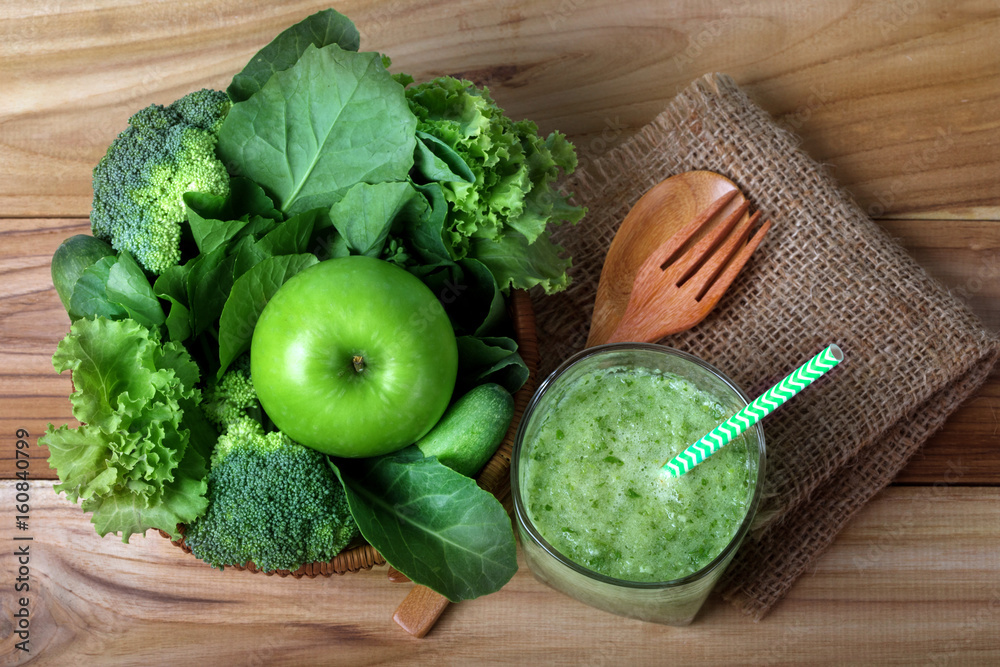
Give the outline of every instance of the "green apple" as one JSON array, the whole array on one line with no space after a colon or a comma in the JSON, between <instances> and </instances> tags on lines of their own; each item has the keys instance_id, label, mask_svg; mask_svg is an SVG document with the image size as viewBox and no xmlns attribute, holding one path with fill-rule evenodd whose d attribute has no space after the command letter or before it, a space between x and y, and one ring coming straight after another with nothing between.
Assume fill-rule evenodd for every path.
<instances>
[{"instance_id":1,"label":"green apple","mask_svg":"<svg viewBox=\"0 0 1000 667\"><path fill-rule=\"evenodd\" d=\"M388 262L362 255L322 261L293 276L275 293L262 312L253 333L251 348L251 377L264 410L277 427L297 442L333 456L364 457L392 452L415 442L439 420L449 403L457 375L457 345L453 329L440 301L417 277Z\"/></svg>"}]
</instances>

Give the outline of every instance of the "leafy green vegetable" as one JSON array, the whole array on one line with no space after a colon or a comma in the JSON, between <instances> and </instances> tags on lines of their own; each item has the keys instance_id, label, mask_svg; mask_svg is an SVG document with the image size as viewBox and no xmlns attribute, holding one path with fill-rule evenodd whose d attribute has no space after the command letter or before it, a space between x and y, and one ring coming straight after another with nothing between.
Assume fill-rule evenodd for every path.
<instances>
[{"instance_id":1,"label":"leafy green vegetable","mask_svg":"<svg viewBox=\"0 0 1000 667\"><path fill-rule=\"evenodd\" d=\"M343 490L321 453L298 444L277 430L267 433L252 418L231 424L216 446L208 478L208 508L205 514L186 526L183 539L194 555L220 569L227 565L244 565L251 561L262 570L297 570L303 563L331 560L358 532L349 511Z\"/></svg>"},{"instance_id":2,"label":"leafy green vegetable","mask_svg":"<svg viewBox=\"0 0 1000 667\"><path fill-rule=\"evenodd\" d=\"M83 315L72 311L70 303L74 288L85 270L101 259L115 254L113 248L105 242L90 235L78 234L64 240L54 253L51 264L51 277L60 299L70 318L74 320Z\"/></svg>"},{"instance_id":3,"label":"leafy green vegetable","mask_svg":"<svg viewBox=\"0 0 1000 667\"><path fill-rule=\"evenodd\" d=\"M422 195L411 198L408 203L409 209L396 226L395 235L390 237L390 241L408 247L412 251L412 256L398 263L412 270L419 267L434 267L453 264L450 253L443 240L443 234L448 208L441 186L437 182L423 185L413 185L414 189Z\"/></svg>"},{"instance_id":4,"label":"leafy green vegetable","mask_svg":"<svg viewBox=\"0 0 1000 667\"><path fill-rule=\"evenodd\" d=\"M78 320L58 346L52 362L58 373L71 369L75 392L70 396L74 417L83 424L77 428L51 426L39 440L50 450L49 464L57 470L61 482L54 487L92 514L98 534L120 533L126 543L131 535L156 527L178 538L177 524L193 520L206 509L205 452L192 442L187 411L201 399L196 386L200 371L180 344L161 344L148 329L131 320L114 321L98 318ZM199 430L204 428L203 420L196 420Z\"/></svg>"},{"instance_id":5,"label":"leafy green vegetable","mask_svg":"<svg viewBox=\"0 0 1000 667\"><path fill-rule=\"evenodd\" d=\"M439 181L449 206L444 238L454 260L468 256L480 259L494 274L501 289L541 286L547 293L561 290L569 283L565 273L570 261L561 257L562 249L552 244L546 232L549 225L561 222L577 222L586 211L573 205L553 187L561 173L572 173L577 163L572 145L559 132L542 139L531 121L511 121L489 95L488 90L448 76L407 88L405 97L418 120L417 129L424 147L450 166L454 175L473 175L473 179L451 177L441 171L440 165L426 166L426 159L418 162L426 178ZM460 164L470 171L460 174ZM442 145L451 151L447 154L441 150Z\"/></svg>"},{"instance_id":6,"label":"leafy green vegetable","mask_svg":"<svg viewBox=\"0 0 1000 667\"><path fill-rule=\"evenodd\" d=\"M350 253L376 257L380 256L394 221L407 204L416 194L411 185L405 182L386 182L374 184L359 183L346 192L343 198L330 208L330 217L334 225L345 240Z\"/></svg>"},{"instance_id":7,"label":"leafy green vegetable","mask_svg":"<svg viewBox=\"0 0 1000 667\"><path fill-rule=\"evenodd\" d=\"M106 289L106 295L109 300L122 306L131 318L148 327L157 326L164 323L165 317L161 306L148 280L142 270L128 252L120 252L116 262L110 268Z\"/></svg>"},{"instance_id":8,"label":"leafy green vegetable","mask_svg":"<svg viewBox=\"0 0 1000 667\"><path fill-rule=\"evenodd\" d=\"M288 214L334 205L355 183L405 180L413 161L415 120L408 108L401 86L386 72L379 54L347 52L335 43L318 49L310 43L294 65L272 75L256 94L234 105L220 131L218 154L236 175L246 176L261 185L276 201L280 210Z\"/></svg>"},{"instance_id":9,"label":"leafy green vegetable","mask_svg":"<svg viewBox=\"0 0 1000 667\"><path fill-rule=\"evenodd\" d=\"M429 587L453 601L473 598L497 591L510 580L517 569L515 542L507 514L497 499L482 489L471 479L444 466L434 458L425 458L414 445L396 453L369 459L339 460L334 468L344 485L351 511L363 536L390 564L415 582Z\"/></svg>"},{"instance_id":10,"label":"leafy green vegetable","mask_svg":"<svg viewBox=\"0 0 1000 667\"><path fill-rule=\"evenodd\" d=\"M261 261L235 281L221 314L219 325L219 350L221 367L218 373L220 377L238 356L249 351L254 327L268 301L291 276L319 261L313 254L303 254L274 256Z\"/></svg>"},{"instance_id":11,"label":"leafy green vegetable","mask_svg":"<svg viewBox=\"0 0 1000 667\"><path fill-rule=\"evenodd\" d=\"M189 265L175 265L166 271L157 278L153 285L155 295L170 304L165 322L169 339L178 342L184 341L191 336L191 315L188 307L187 286L186 279Z\"/></svg>"},{"instance_id":12,"label":"leafy green vegetable","mask_svg":"<svg viewBox=\"0 0 1000 667\"><path fill-rule=\"evenodd\" d=\"M520 388L529 377L529 370L521 357L517 352L517 343L511 338L494 336L490 337L460 336L457 340L459 352L458 390L487 382L494 382L503 386L511 393Z\"/></svg>"},{"instance_id":13,"label":"leafy green vegetable","mask_svg":"<svg viewBox=\"0 0 1000 667\"><path fill-rule=\"evenodd\" d=\"M254 246L266 257L306 253L310 250L314 231L316 227L325 224L325 212L321 209L315 209L298 214L290 218L265 234Z\"/></svg>"},{"instance_id":14,"label":"leafy green vegetable","mask_svg":"<svg viewBox=\"0 0 1000 667\"><path fill-rule=\"evenodd\" d=\"M132 318L148 328L165 323L165 318L163 310L143 271L127 251L104 257L84 270L73 289L69 311L77 317L121 319Z\"/></svg>"},{"instance_id":15,"label":"leafy green vegetable","mask_svg":"<svg viewBox=\"0 0 1000 667\"><path fill-rule=\"evenodd\" d=\"M235 103L248 99L261 88L274 73L288 69L299 59L309 44L320 48L334 43L347 51L359 51L360 35L350 19L330 8L314 14L286 29L254 56L241 72L236 75L226 92Z\"/></svg>"},{"instance_id":16,"label":"leafy green vegetable","mask_svg":"<svg viewBox=\"0 0 1000 667\"><path fill-rule=\"evenodd\" d=\"M452 314L457 332L468 332L478 336L489 335L496 332L507 321L506 302L491 271L481 262L472 258L465 258L458 263L462 271L462 286L466 289L457 292L453 305L448 309Z\"/></svg>"},{"instance_id":17,"label":"leafy green vegetable","mask_svg":"<svg viewBox=\"0 0 1000 667\"><path fill-rule=\"evenodd\" d=\"M76 283L73 290L68 311L77 317L105 317L113 319L122 319L127 317L127 313L121 305L108 300L106 287L111 268L117 261L117 255L111 255L102 258L92 264L83 271Z\"/></svg>"},{"instance_id":18,"label":"leafy green vegetable","mask_svg":"<svg viewBox=\"0 0 1000 667\"><path fill-rule=\"evenodd\" d=\"M202 191L224 196L229 190L229 177L225 165L217 159L215 150L218 128L232 104L224 92L203 89L189 94L166 107L153 104L129 118L129 125L112 143L92 174L94 194L91 221L93 236L108 241L117 250L129 251L144 269L159 274L181 261L181 227L185 214L182 198L187 191Z\"/></svg>"},{"instance_id":19,"label":"leafy green vegetable","mask_svg":"<svg viewBox=\"0 0 1000 667\"><path fill-rule=\"evenodd\" d=\"M228 246L220 246L211 252L199 255L190 262L190 267L186 267L186 284L188 296L187 302L190 306L191 327L193 335L199 335L215 325L220 315L233 283L238 276L234 275L236 256L229 254Z\"/></svg>"},{"instance_id":20,"label":"leafy green vegetable","mask_svg":"<svg viewBox=\"0 0 1000 667\"><path fill-rule=\"evenodd\" d=\"M194 240L200 253L209 253L241 235L258 234L273 227L274 223L283 220L283 215L275 209L273 203L260 186L248 179L237 177L231 179L229 192L225 197L201 192L189 192L184 195L187 217Z\"/></svg>"},{"instance_id":21,"label":"leafy green vegetable","mask_svg":"<svg viewBox=\"0 0 1000 667\"><path fill-rule=\"evenodd\" d=\"M536 286L541 286L547 294L564 290L569 284L568 270L571 265L571 259L562 255L562 248L552 243L547 230L533 242L529 243L525 237L519 234L506 234L498 240L475 238L470 240L470 256L476 258L489 268L500 285L507 285L519 289L529 289Z\"/></svg>"},{"instance_id":22,"label":"leafy green vegetable","mask_svg":"<svg viewBox=\"0 0 1000 667\"><path fill-rule=\"evenodd\" d=\"M444 182L461 181L468 183L475 183L476 176L458 153L452 148L436 137L425 132L417 131L417 150L415 156L415 167L426 182L440 181Z\"/></svg>"}]
</instances>

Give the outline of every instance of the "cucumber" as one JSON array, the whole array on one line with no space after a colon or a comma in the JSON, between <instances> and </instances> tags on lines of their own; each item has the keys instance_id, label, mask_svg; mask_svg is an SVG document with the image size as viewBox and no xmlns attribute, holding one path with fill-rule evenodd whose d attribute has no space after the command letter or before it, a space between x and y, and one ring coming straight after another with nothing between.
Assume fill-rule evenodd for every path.
<instances>
[{"instance_id":1,"label":"cucumber","mask_svg":"<svg viewBox=\"0 0 1000 667\"><path fill-rule=\"evenodd\" d=\"M86 269L104 257L116 254L114 250L108 243L89 235L80 234L68 238L58 247L53 256L51 267L51 275L53 283L61 301L71 318L76 319L79 315L72 312L70 308L70 302L76 283Z\"/></svg>"},{"instance_id":2,"label":"cucumber","mask_svg":"<svg viewBox=\"0 0 1000 667\"><path fill-rule=\"evenodd\" d=\"M514 403L512 395L503 387L492 382L474 387L451 405L433 428L415 444L426 457L436 456L442 464L462 474L470 477L478 472L493 455L504 438L513 417Z\"/></svg>"}]
</instances>

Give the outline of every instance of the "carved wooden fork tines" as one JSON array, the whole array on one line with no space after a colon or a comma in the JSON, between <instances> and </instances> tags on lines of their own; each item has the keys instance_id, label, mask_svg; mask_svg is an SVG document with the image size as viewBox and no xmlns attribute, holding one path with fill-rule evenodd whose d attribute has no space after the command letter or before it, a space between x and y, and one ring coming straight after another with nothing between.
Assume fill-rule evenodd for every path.
<instances>
[{"instance_id":1,"label":"carved wooden fork tines","mask_svg":"<svg viewBox=\"0 0 1000 667\"><path fill-rule=\"evenodd\" d=\"M716 221L720 213L739 192L734 190L717 199L653 252L638 270L624 315L608 342L635 341L653 342L665 336L689 329L704 319L717 303L756 249L770 227L771 221L767 220L750 236L760 217L760 211L748 216L749 202L745 201L721 221ZM688 242L703 229L708 229L703 237L691 246Z\"/></svg>"}]
</instances>

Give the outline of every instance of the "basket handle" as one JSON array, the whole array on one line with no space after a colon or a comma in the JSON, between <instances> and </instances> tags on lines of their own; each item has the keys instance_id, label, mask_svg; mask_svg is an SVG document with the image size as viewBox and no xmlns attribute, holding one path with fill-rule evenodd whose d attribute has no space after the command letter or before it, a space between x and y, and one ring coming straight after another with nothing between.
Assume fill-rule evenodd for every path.
<instances>
[{"instance_id":1,"label":"basket handle","mask_svg":"<svg viewBox=\"0 0 1000 667\"><path fill-rule=\"evenodd\" d=\"M449 600L442 595L426 587L419 585L415 585L393 614L393 620L408 633L418 638L424 637L434 625L445 609L449 604Z\"/></svg>"}]
</instances>

